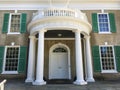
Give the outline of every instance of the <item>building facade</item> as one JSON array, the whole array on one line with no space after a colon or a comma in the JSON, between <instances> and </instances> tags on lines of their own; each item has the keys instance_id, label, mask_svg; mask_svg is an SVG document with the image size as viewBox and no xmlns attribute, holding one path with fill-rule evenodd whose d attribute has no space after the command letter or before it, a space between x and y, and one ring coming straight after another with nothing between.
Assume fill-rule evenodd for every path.
<instances>
[{"instance_id":1,"label":"building facade","mask_svg":"<svg viewBox=\"0 0 120 90\"><path fill-rule=\"evenodd\" d=\"M69 0L64 1L64 0L60 1L54 0L46 1L42 0L30 1L26 0L16 2L13 0L9 1L1 1L0 10L0 23L1 21L0 30L0 72L0 76L4 78L24 78L26 83L30 82L34 85L42 85L46 84L50 80L61 80L66 79L71 81L75 84L80 85L84 85L88 82L95 82L95 80L106 79L106 80L111 79L119 79L120 77L119 73L120 69L120 42L119 38L120 20L119 21L120 15L120 10L119 1L111 1L113 0L105 1L98 1L92 0L87 2L85 1L73 0L69 1Z\"/></svg>"}]
</instances>

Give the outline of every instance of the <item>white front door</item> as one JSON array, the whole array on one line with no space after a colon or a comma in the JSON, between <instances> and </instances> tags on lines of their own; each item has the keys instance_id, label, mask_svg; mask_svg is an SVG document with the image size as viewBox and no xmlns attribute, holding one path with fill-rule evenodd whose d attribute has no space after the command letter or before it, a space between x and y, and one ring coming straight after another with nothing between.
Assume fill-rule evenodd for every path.
<instances>
[{"instance_id":1,"label":"white front door","mask_svg":"<svg viewBox=\"0 0 120 90\"><path fill-rule=\"evenodd\" d=\"M66 52L54 52L51 54L50 63L49 61L50 64L49 71L50 69L49 74L49 79L69 79L69 71L68 58L68 53Z\"/></svg>"}]
</instances>

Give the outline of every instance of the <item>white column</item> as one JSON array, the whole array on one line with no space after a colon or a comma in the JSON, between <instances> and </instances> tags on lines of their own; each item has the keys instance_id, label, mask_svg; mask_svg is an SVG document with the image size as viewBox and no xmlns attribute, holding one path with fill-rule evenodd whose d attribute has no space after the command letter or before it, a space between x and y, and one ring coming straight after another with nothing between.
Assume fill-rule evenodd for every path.
<instances>
[{"instance_id":1,"label":"white column","mask_svg":"<svg viewBox=\"0 0 120 90\"><path fill-rule=\"evenodd\" d=\"M92 65L93 67L92 62L91 49L90 40L90 36L86 36L85 38L86 44L86 61L87 75L86 80L89 82L94 82L95 81L93 77L93 72Z\"/></svg>"},{"instance_id":2,"label":"white column","mask_svg":"<svg viewBox=\"0 0 120 90\"><path fill-rule=\"evenodd\" d=\"M82 55L82 49L81 40L80 31L76 31L75 34L75 46L76 54L75 52L76 56L76 81L73 83L79 85L84 85L88 83L84 81L83 70L83 62L82 58L83 60Z\"/></svg>"},{"instance_id":3,"label":"white column","mask_svg":"<svg viewBox=\"0 0 120 90\"><path fill-rule=\"evenodd\" d=\"M44 85L47 83L43 80L43 76L44 70L43 72L44 68L44 31L42 30L39 31L39 35L38 38L39 36L38 41L38 51L37 60L36 73L36 79L34 83L33 81L33 85Z\"/></svg>"},{"instance_id":4,"label":"white column","mask_svg":"<svg viewBox=\"0 0 120 90\"><path fill-rule=\"evenodd\" d=\"M35 52L36 44L36 40L35 36L29 36L30 39L29 50L28 65L27 74L27 80L26 78L25 82L33 82L34 80L35 64Z\"/></svg>"}]
</instances>

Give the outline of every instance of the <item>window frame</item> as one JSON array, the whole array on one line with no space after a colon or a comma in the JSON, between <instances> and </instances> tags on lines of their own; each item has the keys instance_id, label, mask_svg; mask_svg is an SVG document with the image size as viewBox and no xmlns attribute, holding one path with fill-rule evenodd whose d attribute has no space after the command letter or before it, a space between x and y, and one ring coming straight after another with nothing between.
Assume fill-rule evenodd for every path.
<instances>
[{"instance_id":1,"label":"window frame","mask_svg":"<svg viewBox=\"0 0 120 90\"><path fill-rule=\"evenodd\" d=\"M101 13L97 13L97 18L98 26L98 30L99 34L111 34L110 21L109 17L109 13ZM108 21L108 27L109 31L107 32L101 32L100 30L99 19L99 15L101 14L106 14L108 18L107 17Z\"/></svg>"},{"instance_id":2,"label":"window frame","mask_svg":"<svg viewBox=\"0 0 120 90\"><path fill-rule=\"evenodd\" d=\"M5 46L4 57L3 63L2 74L18 74L18 68L19 64L20 52L20 46L16 45L17 46ZM9 48L10 47L18 47L19 49L18 64L17 69L16 71L5 71L6 58L7 48Z\"/></svg>"},{"instance_id":3,"label":"window frame","mask_svg":"<svg viewBox=\"0 0 120 90\"><path fill-rule=\"evenodd\" d=\"M10 31L11 23L12 15L20 15L20 27L21 25L21 13L10 13L8 26L8 33L6 34L20 34L20 30L21 26L19 29L19 32L12 32Z\"/></svg>"},{"instance_id":4,"label":"window frame","mask_svg":"<svg viewBox=\"0 0 120 90\"><path fill-rule=\"evenodd\" d=\"M114 46L112 45L99 45L99 49L100 59L101 71L101 73L117 73L117 69L116 65L115 56ZM101 57L102 59L101 54L101 49L100 48L103 47L112 47L113 54L114 64L114 68L116 69L112 70L103 70L102 61Z\"/></svg>"}]
</instances>

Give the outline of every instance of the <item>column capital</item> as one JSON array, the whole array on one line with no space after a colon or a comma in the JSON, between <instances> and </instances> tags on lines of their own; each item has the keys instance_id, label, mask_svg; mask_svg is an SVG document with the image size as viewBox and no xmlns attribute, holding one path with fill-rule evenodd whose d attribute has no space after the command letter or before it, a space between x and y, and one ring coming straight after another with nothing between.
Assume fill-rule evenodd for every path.
<instances>
[{"instance_id":1,"label":"column capital","mask_svg":"<svg viewBox=\"0 0 120 90\"><path fill-rule=\"evenodd\" d=\"M81 31L77 29L78 30L74 30L71 32L77 33L81 33Z\"/></svg>"},{"instance_id":2,"label":"column capital","mask_svg":"<svg viewBox=\"0 0 120 90\"><path fill-rule=\"evenodd\" d=\"M30 35L29 38L31 39L35 39L37 37Z\"/></svg>"},{"instance_id":3,"label":"column capital","mask_svg":"<svg viewBox=\"0 0 120 90\"><path fill-rule=\"evenodd\" d=\"M34 36L29 36L29 39L33 40L37 40L38 39Z\"/></svg>"},{"instance_id":4,"label":"column capital","mask_svg":"<svg viewBox=\"0 0 120 90\"><path fill-rule=\"evenodd\" d=\"M44 32L44 33L48 31L44 29L37 31L40 32Z\"/></svg>"},{"instance_id":5,"label":"column capital","mask_svg":"<svg viewBox=\"0 0 120 90\"><path fill-rule=\"evenodd\" d=\"M85 35L84 38L86 39L90 39L91 36L89 35Z\"/></svg>"}]
</instances>

